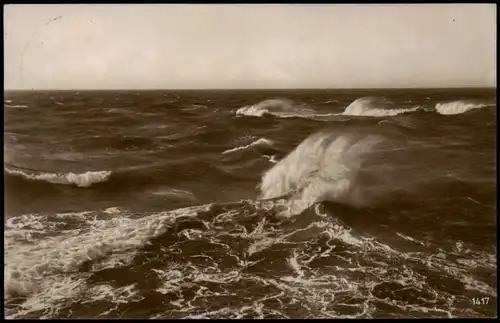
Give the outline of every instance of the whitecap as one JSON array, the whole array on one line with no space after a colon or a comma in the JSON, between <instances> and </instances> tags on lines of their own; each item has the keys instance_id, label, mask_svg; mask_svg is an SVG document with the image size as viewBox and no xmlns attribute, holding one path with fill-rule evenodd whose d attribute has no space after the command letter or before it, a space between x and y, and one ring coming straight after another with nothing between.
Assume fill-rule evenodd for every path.
<instances>
[{"instance_id":1,"label":"whitecap","mask_svg":"<svg viewBox=\"0 0 500 323\"><path fill-rule=\"evenodd\" d=\"M358 116L377 117L394 116L405 113L414 112L421 110L421 107L415 106L410 108L406 108L400 107L388 101L383 100L379 98L373 97L363 97L357 99L350 104L344 111L341 115L350 116Z\"/></svg>"},{"instance_id":2,"label":"whitecap","mask_svg":"<svg viewBox=\"0 0 500 323\"><path fill-rule=\"evenodd\" d=\"M4 104L4 107L9 108L29 108L27 107L29 106L20 104L16 105Z\"/></svg>"},{"instance_id":3,"label":"whitecap","mask_svg":"<svg viewBox=\"0 0 500 323\"><path fill-rule=\"evenodd\" d=\"M226 154L235 152L248 149L257 146L271 146L275 143L274 142L265 138L261 138L247 145L237 147L230 149L226 150L221 154Z\"/></svg>"},{"instance_id":4,"label":"whitecap","mask_svg":"<svg viewBox=\"0 0 500 323\"><path fill-rule=\"evenodd\" d=\"M475 103L470 101L462 100L457 100L459 101L454 101L442 103L437 103L435 106L437 113L444 115L451 115L462 114L472 110L491 106L493 105L482 103Z\"/></svg>"},{"instance_id":5,"label":"whitecap","mask_svg":"<svg viewBox=\"0 0 500 323\"><path fill-rule=\"evenodd\" d=\"M74 173L72 172L60 174L54 173L46 173L32 174L26 173L20 170L15 170L4 168L9 174L22 177L29 180L43 181L55 184L71 185L75 185L79 187L89 187L93 184L103 182L108 180L112 173L111 171L89 171L82 173Z\"/></svg>"},{"instance_id":6,"label":"whitecap","mask_svg":"<svg viewBox=\"0 0 500 323\"><path fill-rule=\"evenodd\" d=\"M297 104L291 100L287 99L269 99L260 102L254 105L241 107L236 112L237 115L253 116L257 117L261 117L265 115L271 115L279 117L305 117L314 115L315 111L311 109L306 107L305 105Z\"/></svg>"}]
</instances>

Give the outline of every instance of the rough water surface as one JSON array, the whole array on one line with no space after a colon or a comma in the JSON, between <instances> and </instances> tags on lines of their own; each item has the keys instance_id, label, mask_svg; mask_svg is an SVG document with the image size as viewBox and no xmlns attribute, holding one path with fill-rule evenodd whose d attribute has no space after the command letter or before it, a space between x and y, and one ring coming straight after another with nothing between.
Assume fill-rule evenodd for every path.
<instances>
[{"instance_id":1,"label":"rough water surface","mask_svg":"<svg viewBox=\"0 0 500 323\"><path fill-rule=\"evenodd\" d=\"M420 317L495 317L497 300L496 251L496 108L494 89L451 89L447 90L300 90L278 91L180 91L6 92L4 106L4 178L5 184L4 251L5 314L7 318L335 318Z\"/></svg>"}]
</instances>

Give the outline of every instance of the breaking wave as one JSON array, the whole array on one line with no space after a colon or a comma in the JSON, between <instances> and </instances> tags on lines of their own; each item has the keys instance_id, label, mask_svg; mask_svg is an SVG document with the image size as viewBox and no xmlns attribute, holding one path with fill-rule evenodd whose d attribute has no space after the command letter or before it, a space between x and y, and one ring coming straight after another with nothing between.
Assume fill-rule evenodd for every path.
<instances>
[{"instance_id":1,"label":"breaking wave","mask_svg":"<svg viewBox=\"0 0 500 323\"><path fill-rule=\"evenodd\" d=\"M88 171L84 173L75 173L71 172L62 174L52 173L35 173L31 174L20 170L15 170L7 168L3 168L7 173L11 175L18 176L27 180L39 181L43 181L54 184L71 185L75 185L79 187L89 187L94 184L106 181L108 180L112 173L111 171Z\"/></svg>"},{"instance_id":2,"label":"breaking wave","mask_svg":"<svg viewBox=\"0 0 500 323\"><path fill-rule=\"evenodd\" d=\"M381 99L376 97L363 97L357 99L350 104L344 111L341 115L352 116L363 116L376 117L395 116L400 114L418 111L422 109L421 107L402 108L390 102Z\"/></svg>"},{"instance_id":3,"label":"breaking wave","mask_svg":"<svg viewBox=\"0 0 500 323\"><path fill-rule=\"evenodd\" d=\"M364 203L360 197L356 179L364 161L376 145L382 142L382 137L374 135L363 137L345 134L341 135L330 132L321 132L311 136L298 145L295 150L280 161L264 175L259 186L261 191L260 199L278 199L284 197L288 198L288 212L295 214L300 212L318 202L325 201L332 201L350 204L356 206Z\"/></svg>"},{"instance_id":4,"label":"breaking wave","mask_svg":"<svg viewBox=\"0 0 500 323\"><path fill-rule=\"evenodd\" d=\"M459 101L454 101L443 103L437 103L435 107L436 111L440 114L445 115L451 115L462 114L475 109L483 108L492 106L492 104L479 103L465 100L457 100Z\"/></svg>"},{"instance_id":5,"label":"breaking wave","mask_svg":"<svg viewBox=\"0 0 500 323\"><path fill-rule=\"evenodd\" d=\"M286 99L269 99L260 102L254 105L241 107L236 112L237 115L253 116L260 117L267 115L272 115L280 117L292 117L309 116L314 115L315 111L309 108L304 105L299 105L290 100Z\"/></svg>"}]
</instances>

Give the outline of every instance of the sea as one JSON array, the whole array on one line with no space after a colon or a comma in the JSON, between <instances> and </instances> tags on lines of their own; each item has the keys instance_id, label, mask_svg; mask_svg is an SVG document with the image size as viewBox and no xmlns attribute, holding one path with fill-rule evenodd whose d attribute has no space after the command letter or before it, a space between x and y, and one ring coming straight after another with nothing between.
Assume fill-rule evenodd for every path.
<instances>
[{"instance_id":1,"label":"sea","mask_svg":"<svg viewBox=\"0 0 500 323\"><path fill-rule=\"evenodd\" d=\"M301 318L497 317L496 156L496 89L231 90L69 91L4 91L4 315L8 318Z\"/></svg>"}]
</instances>

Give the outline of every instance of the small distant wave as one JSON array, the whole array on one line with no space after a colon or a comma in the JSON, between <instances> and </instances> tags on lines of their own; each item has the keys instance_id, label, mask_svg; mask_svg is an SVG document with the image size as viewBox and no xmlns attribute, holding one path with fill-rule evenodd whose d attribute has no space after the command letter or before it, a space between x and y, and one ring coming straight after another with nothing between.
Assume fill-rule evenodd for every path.
<instances>
[{"instance_id":1,"label":"small distant wave","mask_svg":"<svg viewBox=\"0 0 500 323\"><path fill-rule=\"evenodd\" d=\"M376 117L395 116L400 114L418 111L422 109L421 107L402 108L388 101L386 101L376 97L363 97L357 99L350 104L341 115L352 116L363 116Z\"/></svg>"},{"instance_id":2,"label":"small distant wave","mask_svg":"<svg viewBox=\"0 0 500 323\"><path fill-rule=\"evenodd\" d=\"M260 102L254 105L241 107L236 112L237 115L253 116L257 117L261 117L265 115L272 115L280 117L294 117L309 116L314 115L315 111L302 105L295 104L292 100L286 99L269 99Z\"/></svg>"},{"instance_id":3,"label":"small distant wave","mask_svg":"<svg viewBox=\"0 0 500 323\"><path fill-rule=\"evenodd\" d=\"M94 184L106 181L108 180L112 173L111 171L88 171L84 173L72 173L72 172L63 174L49 173L30 174L25 172L21 170L15 170L7 168L3 168L8 174L21 177L28 180L43 181L54 184L73 185L80 187L89 187Z\"/></svg>"},{"instance_id":4,"label":"small distant wave","mask_svg":"<svg viewBox=\"0 0 500 323\"><path fill-rule=\"evenodd\" d=\"M18 105L4 104L4 107L7 108L29 108L27 107L29 106L20 104Z\"/></svg>"},{"instance_id":5,"label":"small distant wave","mask_svg":"<svg viewBox=\"0 0 500 323\"><path fill-rule=\"evenodd\" d=\"M4 103L12 103L12 101L10 100L4 100Z\"/></svg>"},{"instance_id":6,"label":"small distant wave","mask_svg":"<svg viewBox=\"0 0 500 323\"><path fill-rule=\"evenodd\" d=\"M443 103L437 103L435 106L436 112L443 115L451 115L462 114L472 110L486 107L493 106L490 104L480 103L463 100L457 100L459 101L454 101Z\"/></svg>"},{"instance_id":7,"label":"small distant wave","mask_svg":"<svg viewBox=\"0 0 500 323\"><path fill-rule=\"evenodd\" d=\"M247 145L243 146L241 146L226 150L227 151L222 152L222 154L226 154L231 153L238 151L244 150L257 146L271 146L275 143L274 142L265 138L261 138Z\"/></svg>"}]
</instances>

